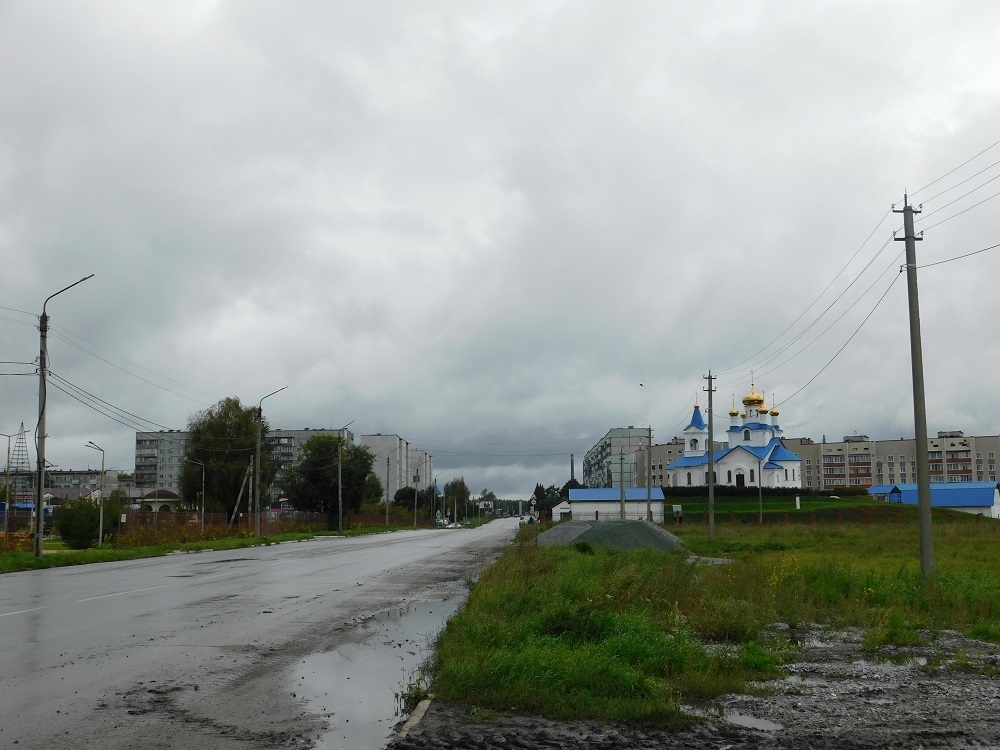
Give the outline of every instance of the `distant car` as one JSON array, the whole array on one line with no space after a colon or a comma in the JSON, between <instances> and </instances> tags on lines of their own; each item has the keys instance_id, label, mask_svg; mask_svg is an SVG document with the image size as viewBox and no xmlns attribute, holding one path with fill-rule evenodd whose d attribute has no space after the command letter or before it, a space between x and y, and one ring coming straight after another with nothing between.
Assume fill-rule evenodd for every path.
<instances>
[{"instance_id":1,"label":"distant car","mask_svg":"<svg viewBox=\"0 0 1000 750\"><path fill-rule=\"evenodd\" d=\"M452 529L457 528L462 528L461 524L457 523L458 522L454 522L449 524L448 524L446 528Z\"/></svg>"}]
</instances>

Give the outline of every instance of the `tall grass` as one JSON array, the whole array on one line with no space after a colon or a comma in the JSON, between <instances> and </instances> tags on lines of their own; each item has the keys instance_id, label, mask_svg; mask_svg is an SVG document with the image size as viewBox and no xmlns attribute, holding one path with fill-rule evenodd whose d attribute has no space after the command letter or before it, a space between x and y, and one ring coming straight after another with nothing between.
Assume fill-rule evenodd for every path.
<instances>
[{"instance_id":1,"label":"tall grass","mask_svg":"<svg viewBox=\"0 0 1000 750\"><path fill-rule=\"evenodd\" d=\"M937 573L931 581L920 576L916 523L860 523L754 526L729 524L710 543L706 530L696 525L683 528L685 542L701 555L728 554L735 562L711 566L693 565L681 555L642 550L622 551L586 545L547 547L524 542L537 529L522 529L522 542L510 548L473 588L468 601L442 632L432 668L436 695L487 709L535 712L558 718L591 717L663 724L681 723L680 704L752 688L751 682L780 674L780 665L793 648L773 624L864 627L865 647L874 650L888 644L904 645L918 642L923 629L955 628L977 638L1000 642L1000 523L935 525Z\"/></svg>"}]
</instances>

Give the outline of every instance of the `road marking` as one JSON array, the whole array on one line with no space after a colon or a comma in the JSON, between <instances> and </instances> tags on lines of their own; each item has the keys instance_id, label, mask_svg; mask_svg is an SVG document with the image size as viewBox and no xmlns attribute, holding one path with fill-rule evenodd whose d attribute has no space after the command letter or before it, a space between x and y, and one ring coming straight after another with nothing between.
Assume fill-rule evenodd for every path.
<instances>
[{"instance_id":1,"label":"road marking","mask_svg":"<svg viewBox=\"0 0 1000 750\"><path fill-rule=\"evenodd\" d=\"M0 614L0 617L12 616L13 615L28 613L35 611L42 610L48 608L48 605L44 606L28 609L11 612Z\"/></svg>"}]
</instances>

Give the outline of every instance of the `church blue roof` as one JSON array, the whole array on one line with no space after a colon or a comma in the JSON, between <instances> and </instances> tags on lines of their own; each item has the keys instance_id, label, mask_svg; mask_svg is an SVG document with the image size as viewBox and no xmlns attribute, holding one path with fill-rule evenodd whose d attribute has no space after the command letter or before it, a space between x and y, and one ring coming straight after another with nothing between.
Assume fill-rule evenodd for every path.
<instances>
[{"instance_id":1,"label":"church blue roof","mask_svg":"<svg viewBox=\"0 0 1000 750\"><path fill-rule=\"evenodd\" d=\"M738 450L744 450L763 462L763 468L772 469L782 468L777 461L801 461L800 457L788 450L781 442L779 438L775 437L765 446L755 446L739 445L715 451L713 458L718 461ZM675 469L705 466L708 462L707 451L697 456L683 456L668 464L667 469Z\"/></svg>"},{"instance_id":2,"label":"church blue roof","mask_svg":"<svg viewBox=\"0 0 1000 750\"><path fill-rule=\"evenodd\" d=\"M702 430L707 429L707 425L700 410L700 406L695 404L691 420L688 426L684 428L686 430L692 427Z\"/></svg>"}]
</instances>

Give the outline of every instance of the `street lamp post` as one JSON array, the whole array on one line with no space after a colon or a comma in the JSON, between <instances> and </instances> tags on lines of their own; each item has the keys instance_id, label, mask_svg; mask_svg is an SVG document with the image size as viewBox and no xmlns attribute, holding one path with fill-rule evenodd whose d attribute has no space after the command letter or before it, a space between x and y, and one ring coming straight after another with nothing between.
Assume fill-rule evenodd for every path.
<instances>
[{"instance_id":1,"label":"street lamp post","mask_svg":"<svg viewBox=\"0 0 1000 750\"><path fill-rule=\"evenodd\" d=\"M204 538L205 528L205 472L206 468L204 463L195 459L189 458L185 458L186 461L197 464L201 466L202 474L201 508L201 534Z\"/></svg>"},{"instance_id":2,"label":"street lamp post","mask_svg":"<svg viewBox=\"0 0 1000 750\"><path fill-rule=\"evenodd\" d=\"M432 485L434 498L434 511L432 511L432 516L436 514L437 490L437 480L441 473L434 476ZM442 501L442 520L446 514L446 510L444 507L444 498Z\"/></svg>"},{"instance_id":3,"label":"street lamp post","mask_svg":"<svg viewBox=\"0 0 1000 750\"><path fill-rule=\"evenodd\" d=\"M344 433L348 427L357 420L352 420L338 430L338 531L343 531L342 496L342 467L343 449Z\"/></svg>"},{"instance_id":4,"label":"street lamp post","mask_svg":"<svg viewBox=\"0 0 1000 750\"><path fill-rule=\"evenodd\" d=\"M105 450L96 445L93 441L89 441L85 446L86 447L100 451L102 454L101 483L99 509L99 529L98 548L102 547L103 537L103 526L105 483Z\"/></svg>"},{"instance_id":5,"label":"street lamp post","mask_svg":"<svg viewBox=\"0 0 1000 750\"><path fill-rule=\"evenodd\" d=\"M10 461L11 455L10 442L13 435L0 433L0 436L8 437L6 468L5 501L4 524L4 552L8 552L8 532L9 526L8 521L11 502L10 477Z\"/></svg>"},{"instance_id":6,"label":"street lamp post","mask_svg":"<svg viewBox=\"0 0 1000 750\"><path fill-rule=\"evenodd\" d=\"M260 491L260 480L261 448L263 424L262 421L262 402L267 398L286 389L289 386L285 386L266 395L259 400L257 416L257 433L255 467L255 481L254 504L256 513L255 530L255 537L261 537Z\"/></svg>"},{"instance_id":7,"label":"street lamp post","mask_svg":"<svg viewBox=\"0 0 1000 750\"><path fill-rule=\"evenodd\" d=\"M45 446L46 430L45 418L46 414L47 335L48 327L48 317L46 311L48 300L93 277L91 274L47 297L44 302L42 313L39 320L40 342L39 367L39 409L36 438L37 454L37 476L36 515L34 534L34 551L36 558L43 555L44 509Z\"/></svg>"},{"instance_id":8,"label":"street lamp post","mask_svg":"<svg viewBox=\"0 0 1000 750\"><path fill-rule=\"evenodd\" d=\"M389 525L389 489L390 467L390 455L399 451L399 446L388 453L386 459L386 489L385 512L385 522L387 528Z\"/></svg>"}]
</instances>

